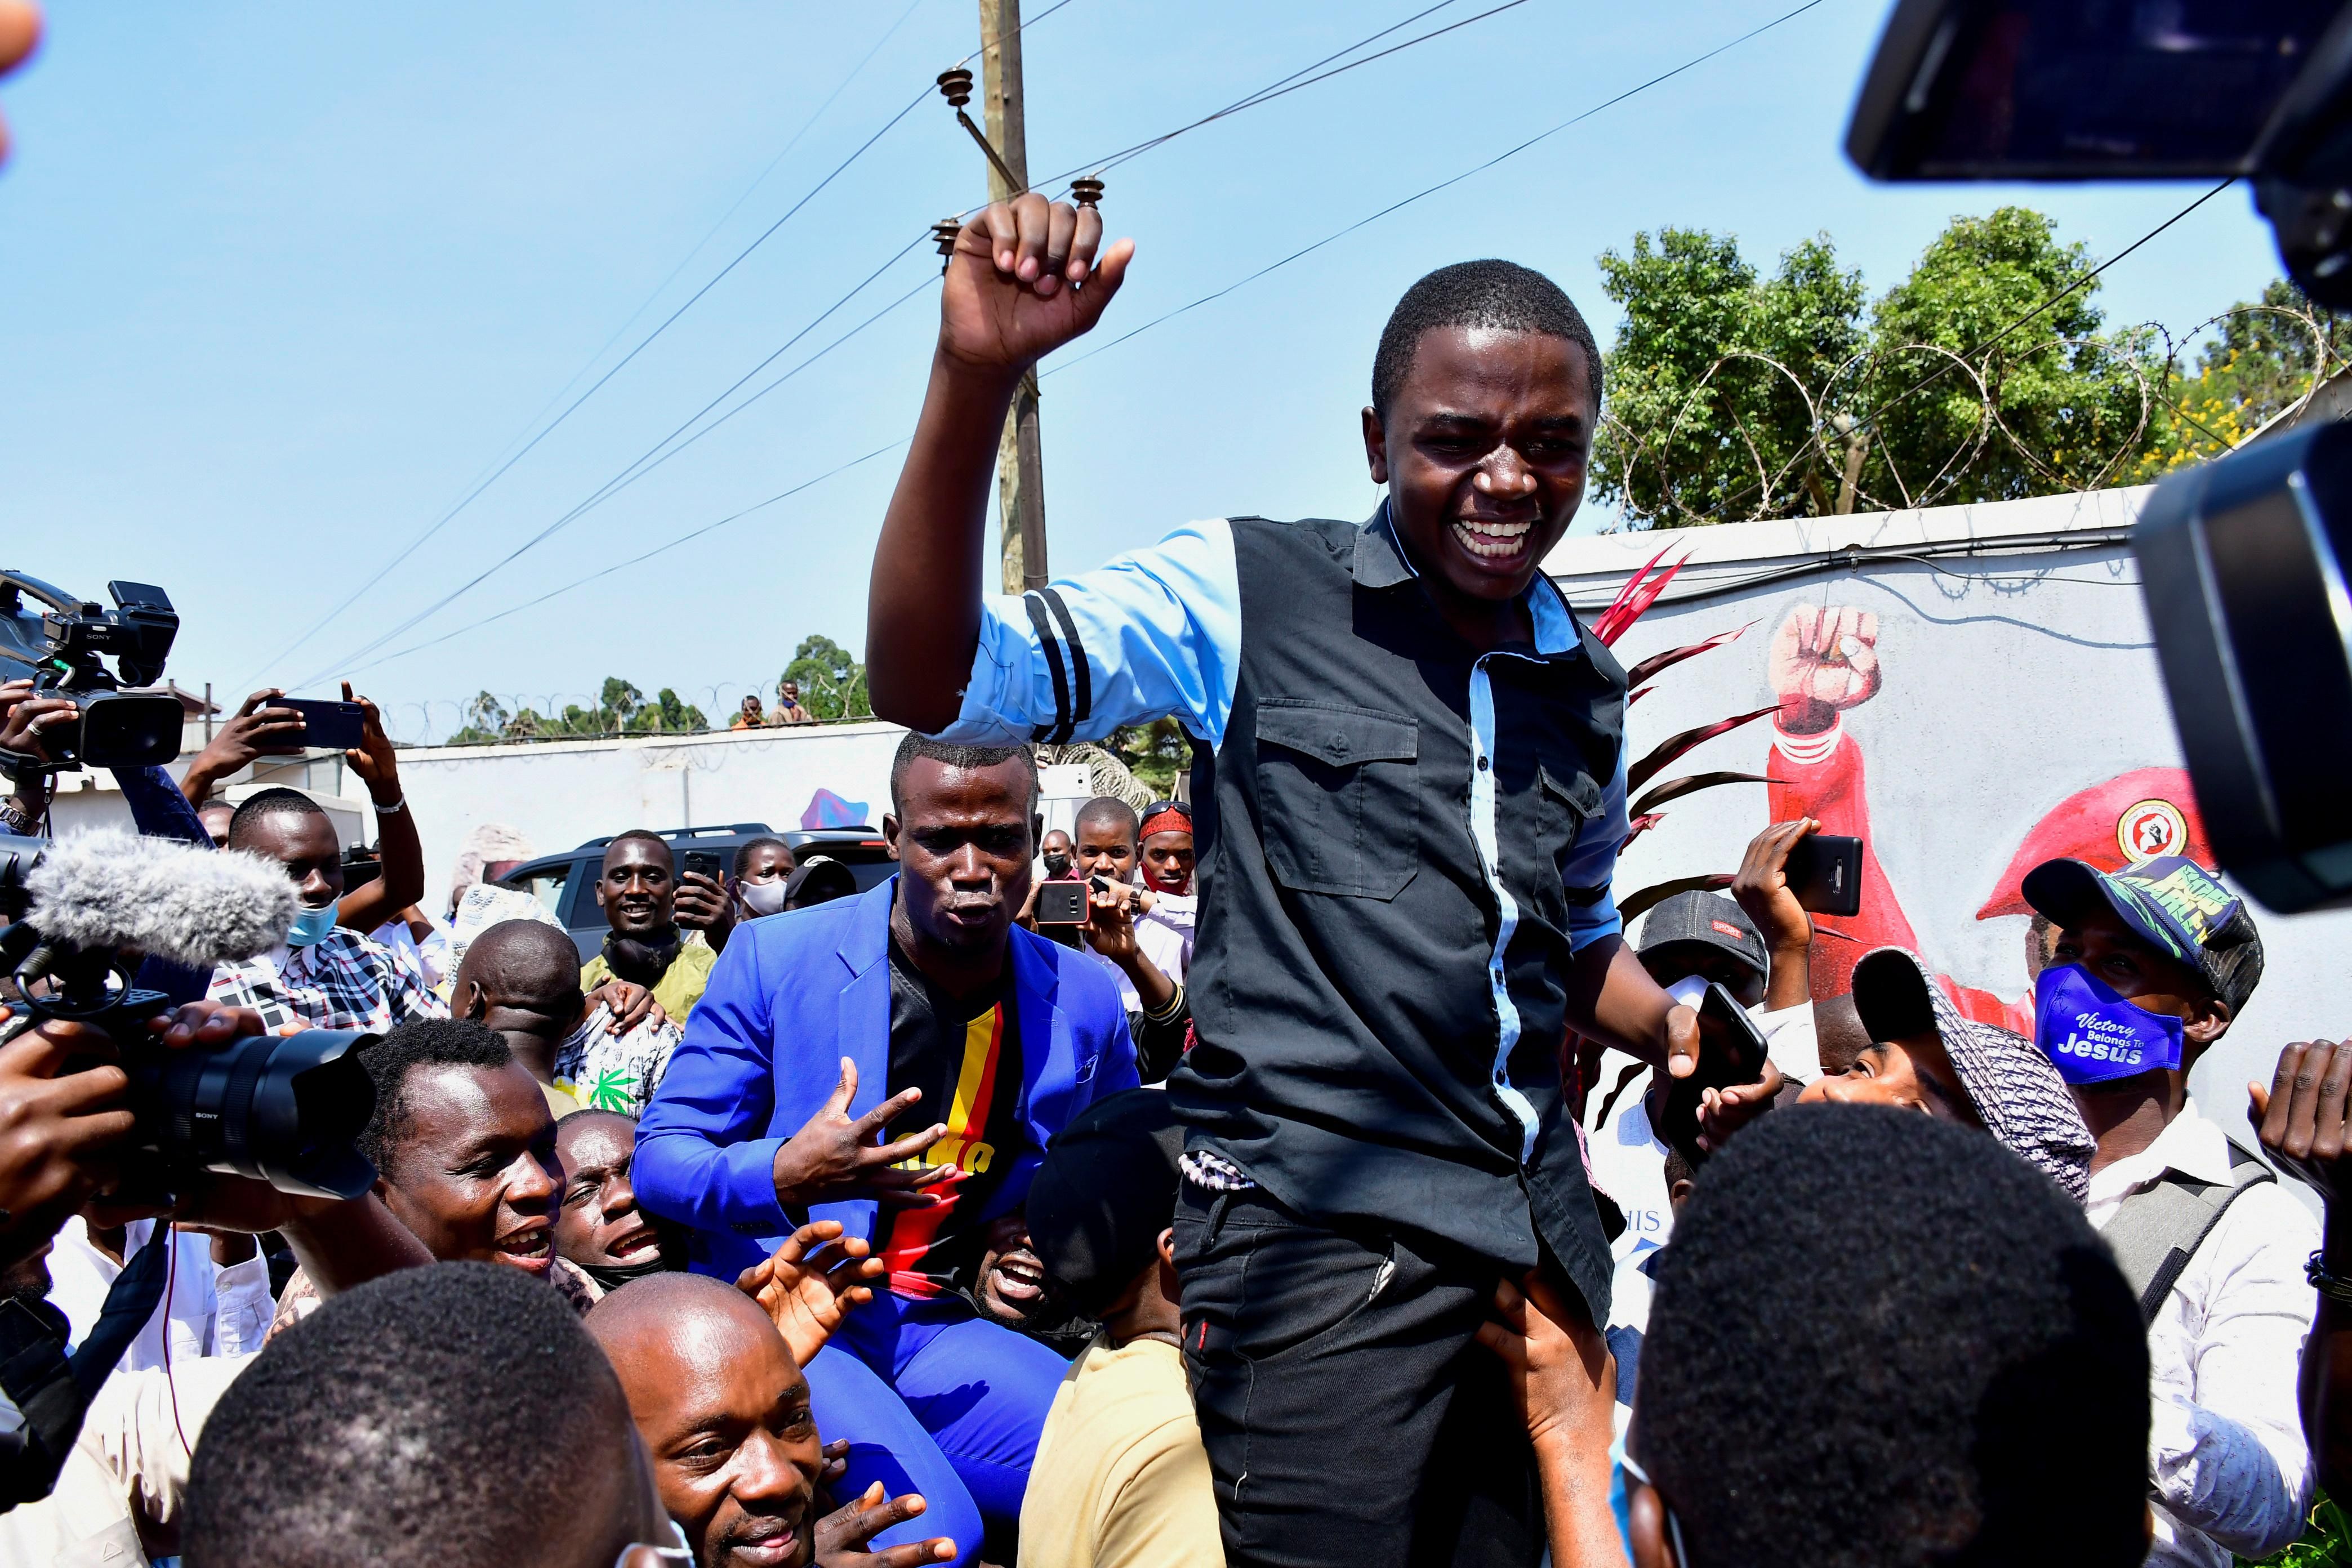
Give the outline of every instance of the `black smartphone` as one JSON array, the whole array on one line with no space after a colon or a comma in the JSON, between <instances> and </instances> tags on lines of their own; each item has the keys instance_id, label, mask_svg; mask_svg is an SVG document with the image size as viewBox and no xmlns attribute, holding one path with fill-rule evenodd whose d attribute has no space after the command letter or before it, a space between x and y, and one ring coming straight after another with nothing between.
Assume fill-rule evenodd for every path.
<instances>
[{"instance_id":1,"label":"black smartphone","mask_svg":"<svg viewBox=\"0 0 2352 1568\"><path fill-rule=\"evenodd\" d=\"M688 850L683 857L683 869L686 874L701 876L716 882L721 878L721 857L717 852L706 850Z\"/></svg>"},{"instance_id":2,"label":"black smartphone","mask_svg":"<svg viewBox=\"0 0 2352 1568\"><path fill-rule=\"evenodd\" d=\"M1811 912L1838 916L1854 916L1860 911L1863 841L1860 837L1813 833L1799 840L1790 849L1783 868L1787 882L1801 908Z\"/></svg>"},{"instance_id":3,"label":"black smartphone","mask_svg":"<svg viewBox=\"0 0 2352 1568\"><path fill-rule=\"evenodd\" d=\"M296 710L303 716L304 732L301 744L309 747L341 750L358 749L363 741L364 710L355 702L280 697L273 700L266 706Z\"/></svg>"},{"instance_id":4,"label":"black smartphone","mask_svg":"<svg viewBox=\"0 0 2352 1568\"><path fill-rule=\"evenodd\" d=\"M1048 881L1039 885L1033 913L1038 925L1079 925L1087 921L1089 903L1087 884L1076 881Z\"/></svg>"},{"instance_id":5,"label":"black smartphone","mask_svg":"<svg viewBox=\"0 0 2352 1568\"><path fill-rule=\"evenodd\" d=\"M1669 1080L1659 1133L1695 1167L1706 1157L1697 1145L1699 1104L1705 1089L1760 1081L1768 1055L1764 1037L1744 1009L1720 983L1710 982L1699 1002L1703 1047L1695 1070L1688 1078Z\"/></svg>"}]
</instances>

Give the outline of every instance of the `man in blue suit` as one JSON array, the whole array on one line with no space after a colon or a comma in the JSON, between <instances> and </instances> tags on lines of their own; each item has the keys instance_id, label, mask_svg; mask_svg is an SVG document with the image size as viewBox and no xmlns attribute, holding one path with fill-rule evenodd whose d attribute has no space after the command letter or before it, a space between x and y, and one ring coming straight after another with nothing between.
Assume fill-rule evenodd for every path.
<instances>
[{"instance_id":1,"label":"man in blue suit","mask_svg":"<svg viewBox=\"0 0 2352 1568\"><path fill-rule=\"evenodd\" d=\"M692 1226L692 1267L725 1279L762 1259L803 1220L836 1219L887 1262L888 1288L854 1312L808 1370L822 1434L853 1438L850 1490L863 1486L860 1448L889 1447L872 1477L924 1492L933 1506L920 1533L956 1533L942 1516L935 1458L907 1451L906 1414L928 1435L983 1516L1015 1521L1038 1433L1066 1363L1041 1344L981 1319L961 1291L972 1287L990 1221L1019 1209L1048 1139L1096 1099L1138 1084L1133 1047L1117 990L1100 965L1013 925L1028 891L1038 826L1036 770L1027 748L956 746L909 734L894 758L886 835L901 873L867 894L746 924L729 943L639 1129L635 1178L646 1207Z\"/></svg>"}]
</instances>

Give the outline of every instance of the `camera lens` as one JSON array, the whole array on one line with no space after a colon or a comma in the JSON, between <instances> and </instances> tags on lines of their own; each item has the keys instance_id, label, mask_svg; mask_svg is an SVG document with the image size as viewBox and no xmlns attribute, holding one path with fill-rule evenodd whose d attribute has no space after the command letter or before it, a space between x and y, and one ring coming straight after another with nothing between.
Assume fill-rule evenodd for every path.
<instances>
[{"instance_id":1,"label":"camera lens","mask_svg":"<svg viewBox=\"0 0 2352 1568\"><path fill-rule=\"evenodd\" d=\"M356 1198L369 1189L377 1173L353 1144L373 1112L375 1090L358 1053L381 1037L367 1032L309 1030L289 1035L247 1037L213 1050L176 1051L133 1059L134 1100L142 1126L171 1170L200 1169L260 1179L284 1192L342 1199Z\"/></svg>"}]
</instances>

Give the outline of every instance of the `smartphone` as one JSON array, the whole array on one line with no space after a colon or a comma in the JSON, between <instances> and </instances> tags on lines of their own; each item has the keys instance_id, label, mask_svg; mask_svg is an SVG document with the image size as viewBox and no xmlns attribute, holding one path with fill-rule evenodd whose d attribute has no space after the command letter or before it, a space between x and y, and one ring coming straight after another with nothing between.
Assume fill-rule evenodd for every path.
<instances>
[{"instance_id":1,"label":"smartphone","mask_svg":"<svg viewBox=\"0 0 2352 1568\"><path fill-rule=\"evenodd\" d=\"M686 874L701 876L716 882L721 878L721 856L717 852L706 850L688 850L683 857L683 869Z\"/></svg>"},{"instance_id":2,"label":"smartphone","mask_svg":"<svg viewBox=\"0 0 2352 1568\"><path fill-rule=\"evenodd\" d=\"M305 728L301 744L309 747L344 750L358 749L363 741L364 710L355 702L280 697L273 700L267 706L294 710L301 713Z\"/></svg>"},{"instance_id":3,"label":"smartphone","mask_svg":"<svg viewBox=\"0 0 2352 1568\"><path fill-rule=\"evenodd\" d=\"M1811 912L1838 916L1854 916L1860 911L1863 841L1860 837L1813 833L1799 840L1790 849L1783 868L1787 882L1801 908Z\"/></svg>"},{"instance_id":4,"label":"smartphone","mask_svg":"<svg viewBox=\"0 0 2352 1568\"><path fill-rule=\"evenodd\" d=\"M1048 881L1039 885L1033 915L1039 925L1079 925L1087 921L1089 903L1087 884L1076 881Z\"/></svg>"},{"instance_id":5,"label":"smartphone","mask_svg":"<svg viewBox=\"0 0 2352 1568\"><path fill-rule=\"evenodd\" d=\"M1670 1079L1658 1133L1696 1167L1706 1156L1697 1145L1699 1104L1705 1089L1760 1081L1768 1057L1765 1038L1747 1013L1720 983L1709 982L1696 1001L1702 1028L1702 1049L1695 1071L1686 1079ZM1685 994L1678 987L1671 988L1679 998Z\"/></svg>"}]
</instances>

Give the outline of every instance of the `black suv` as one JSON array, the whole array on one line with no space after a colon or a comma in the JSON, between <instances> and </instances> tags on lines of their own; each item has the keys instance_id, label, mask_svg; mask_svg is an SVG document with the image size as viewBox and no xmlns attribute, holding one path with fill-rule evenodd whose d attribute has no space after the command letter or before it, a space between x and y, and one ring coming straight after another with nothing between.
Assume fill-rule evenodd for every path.
<instances>
[{"instance_id":1,"label":"black suv","mask_svg":"<svg viewBox=\"0 0 2352 1568\"><path fill-rule=\"evenodd\" d=\"M745 842L761 837L774 837L792 847L797 859L821 853L848 867L861 893L885 881L897 868L877 829L864 826L822 830L774 830L761 823L738 823L725 826L663 830L657 836L670 844L681 874L689 852L716 853L722 875L731 874L735 853ZM594 891L604 851L614 835L589 840L573 850L528 860L498 880L504 887L530 891L562 921L585 962L599 952L609 928Z\"/></svg>"}]
</instances>

